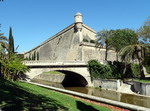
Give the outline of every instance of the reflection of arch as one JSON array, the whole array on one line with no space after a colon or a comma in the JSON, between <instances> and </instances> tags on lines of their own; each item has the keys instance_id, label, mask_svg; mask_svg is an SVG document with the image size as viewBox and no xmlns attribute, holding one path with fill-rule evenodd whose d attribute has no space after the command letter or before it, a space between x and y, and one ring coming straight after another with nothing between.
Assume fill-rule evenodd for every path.
<instances>
[{"instance_id":1,"label":"reflection of arch","mask_svg":"<svg viewBox=\"0 0 150 111\"><path fill-rule=\"evenodd\" d=\"M81 75L72 71L60 70L56 70L63 73L66 75L62 83L64 86L86 86L88 83L86 79Z\"/></svg>"}]
</instances>

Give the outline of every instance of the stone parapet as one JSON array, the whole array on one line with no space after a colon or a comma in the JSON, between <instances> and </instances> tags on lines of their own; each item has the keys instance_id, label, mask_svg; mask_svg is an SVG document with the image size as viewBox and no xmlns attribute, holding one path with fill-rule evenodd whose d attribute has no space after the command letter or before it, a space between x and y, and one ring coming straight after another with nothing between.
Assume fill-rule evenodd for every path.
<instances>
[{"instance_id":1,"label":"stone parapet","mask_svg":"<svg viewBox=\"0 0 150 111\"><path fill-rule=\"evenodd\" d=\"M150 83L144 83L136 81L134 81L134 88L135 92L143 95L150 96Z\"/></svg>"}]
</instances>

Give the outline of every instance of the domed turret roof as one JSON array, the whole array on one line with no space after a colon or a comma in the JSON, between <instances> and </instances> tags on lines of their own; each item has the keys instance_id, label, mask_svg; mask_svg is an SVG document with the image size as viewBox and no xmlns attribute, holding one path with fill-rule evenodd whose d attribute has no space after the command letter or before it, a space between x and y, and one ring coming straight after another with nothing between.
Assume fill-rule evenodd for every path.
<instances>
[{"instance_id":1,"label":"domed turret roof","mask_svg":"<svg viewBox=\"0 0 150 111\"><path fill-rule=\"evenodd\" d=\"M75 16L81 16L83 15L79 12L77 12Z\"/></svg>"}]
</instances>

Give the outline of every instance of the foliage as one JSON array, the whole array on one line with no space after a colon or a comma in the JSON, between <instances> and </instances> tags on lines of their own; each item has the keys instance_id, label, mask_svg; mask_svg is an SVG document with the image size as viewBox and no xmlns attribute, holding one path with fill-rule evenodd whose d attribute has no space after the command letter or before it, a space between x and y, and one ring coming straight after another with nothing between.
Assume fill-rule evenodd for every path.
<instances>
[{"instance_id":1,"label":"foliage","mask_svg":"<svg viewBox=\"0 0 150 111\"><path fill-rule=\"evenodd\" d=\"M105 60L107 60L107 55L108 51L111 47L109 43L109 40L111 36L112 32L110 29L110 31L106 29L103 30L99 31L101 32L98 32L96 37L97 37L96 43L96 47L106 47L105 56Z\"/></svg>"},{"instance_id":2,"label":"foliage","mask_svg":"<svg viewBox=\"0 0 150 111\"><path fill-rule=\"evenodd\" d=\"M5 80L1 80L0 78L0 96L1 94L0 100L0 104L1 110L6 111L10 111L13 109L16 111L76 111L81 110L83 111L82 108L86 109L86 111L96 111L100 110L105 111L110 111L110 109L87 102L77 99L71 97L51 90L34 85L29 84L17 81L18 82L12 82Z\"/></svg>"},{"instance_id":3,"label":"foliage","mask_svg":"<svg viewBox=\"0 0 150 111\"><path fill-rule=\"evenodd\" d=\"M145 67L148 74L150 74L150 66L146 65Z\"/></svg>"},{"instance_id":4,"label":"foliage","mask_svg":"<svg viewBox=\"0 0 150 111\"><path fill-rule=\"evenodd\" d=\"M14 52L14 42L12 34L12 29L10 26L9 37L9 41L6 37L2 36L1 35L0 40L2 40L0 46L0 71L2 72L0 72L3 76L5 79L14 80L18 79L21 74L27 72L25 71L29 71L29 69L22 63L23 59L21 59L22 56ZM6 46L5 48L3 44L4 42L7 46L7 49Z\"/></svg>"},{"instance_id":5,"label":"foliage","mask_svg":"<svg viewBox=\"0 0 150 111\"><path fill-rule=\"evenodd\" d=\"M110 37L109 42L111 46L112 47L116 50L117 54L117 62L118 60L118 56L119 58L118 53L123 47L136 43L137 43L138 39L138 36L133 30L129 29L119 29L114 31L113 31L111 35L111 39Z\"/></svg>"},{"instance_id":6,"label":"foliage","mask_svg":"<svg viewBox=\"0 0 150 111\"><path fill-rule=\"evenodd\" d=\"M133 77L138 77L140 74L140 69L139 64L132 64L131 66L133 75L135 76Z\"/></svg>"},{"instance_id":7,"label":"foliage","mask_svg":"<svg viewBox=\"0 0 150 111\"><path fill-rule=\"evenodd\" d=\"M108 61L108 65L109 65L112 71L112 78L122 78L123 74L123 70L124 64L123 63L118 61L113 61L115 62Z\"/></svg>"},{"instance_id":8,"label":"foliage","mask_svg":"<svg viewBox=\"0 0 150 111\"><path fill-rule=\"evenodd\" d=\"M0 43L3 49L1 50L8 50L8 41L7 37L5 37L3 33L0 33Z\"/></svg>"},{"instance_id":9,"label":"foliage","mask_svg":"<svg viewBox=\"0 0 150 111\"><path fill-rule=\"evenodd\" d=\"M150 15L146 21L145 21L143 26L140 27L140 30L139 28L137 32L139 33L138 34L142 40L146 43L150 43Z\"/></svg>"},{"instance_id":10,"label":"foliage","mask_svg":"<svg viewBox=\"0 0 150 111\"><path fill-rule=\"evenodd\" d=\"M21 75L24 73L27 73L25 72L29 71L28 67L22 63L23 60L16 54L11 54L11 56L8 56L2 59L0 62L2 65L2 73L4 74L4 78L10 80L17 80L20 76Z\"/></svg>"},{"instance_id":11,"label":"foliage","mask_svg":"<svg viewBox=\"0 0 150 111\"><path fill-rule=\"evenodd\" d=\"M9 46L8 53L10 54L14 53L14 39L12 33L12 28L10 26L9 37Z\"/></svg>"},{"instance_id":12,"label":"foliage","mask_svg":"<svg viewBox=\"0 0 150 111\"><path fill-rule=\"evenodd\" d=\"M131 44L133 45L129 45L121 49L119 53L120 53L121 59L126 62L128 63L132 62L130 61L133 60L137 59L139 63L140 69L140 74L141 74L140 78L143 79L145 78L143 64L143 60L144 56L143 52L147 49L147 45L141 44Z\"/></svg>"},{"instance_id":13,"label":"foliage","mask_svg":"<svg viewBox=\"0 0 150 111\"><path fill-rule=\"evenodd\" d=\"M99 78L106 79L107 78L111 78L112 77L111 72L112 74L111 67L110 69L109 65L105 65L101 64L96 60L91 60L89 61L88 62L88 69L90 73L92 82L94 80L92 79Z\"/></svg>"}]
</instances>

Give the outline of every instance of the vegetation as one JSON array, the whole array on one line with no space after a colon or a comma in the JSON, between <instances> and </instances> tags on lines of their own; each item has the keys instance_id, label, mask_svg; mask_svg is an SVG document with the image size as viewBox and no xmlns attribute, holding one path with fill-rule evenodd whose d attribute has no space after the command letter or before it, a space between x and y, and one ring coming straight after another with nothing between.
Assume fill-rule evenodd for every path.
<instances>
[{"instance_id":1,"label":"vegetation","mask_svg":"<svg viewBox=\"0 0 150 111\"><path fill-rule=\"evenodd\" d=\"M97 37L96 46L99 47L105 47L106 48L105 57L106 62L107 60L107 55L108 51L111 47L109 43L109 38L111 37L112 31L109 31L105 29L103 30L101 30L101 31L97 33Z\"/></svg>"},{"instance_id":2,"label":"vegetation","mask_svg":"<svg viewBox=\"0 0 150 111\"><path fill-rule=\"evenodd\" d=\"M149 54L150 48L150 46L149 42L146 42L147 39L148 41L150 38L150 30L149 32L150 26L150 19L149 22L147 20L146 22L142 28L140 29L138 33L139 33L140 37L138 40L133 42L132 43L132 44L126 46L121 49L120 52L121 59L127 63L128 62L132 62L132 61L137 59L139 63L140 73L141 77L140 75L140 79L144 79L145 77L144 70L144 60L146 57L148 61L150 60L148 59L150 56L150 55L148 55L147 54ZM146 65L150 66L149 62L146 62L145 63ZM140 38L143 38L142 40L145 40L145 43L144 41L143 43ZM144 56L146 55L147 55L148 56Z\"/></svg>"},{"instance_id":3,"label":"vegetation","mask_svg":"<svg viewBox=\"0 0 150 111\"><path fill-rule=\"evenodd\" d=\"M101 30L101 31L97 33L97 41L96 45L102 47L106 47L105 59L107 62L107 53L110 48L115 49L117 57L117 61L119 60L119 56L122 61L124 63L120 64L120 68L124 70L118 70L118 68L119 66L115 64L109 64L112 70L112 73L113 77L123 77L121 78L128 77L133 77L139 75L138 69L140 71L140 78L143 79L145 78L144 70L144 66L145 66L148 73L150 72L150 16L144 23L144 25L139 29L137 33L134 31L130 29L126 29L108 30ZM138 65L130 65L133 64L135 60L138 60L139 68L136 66ZM128 70L131 70L130 74L132 76L126 75L128 71ZM136 70L134 69L137 68ZM135 74L136 73L138 74Z\"/></svg>"},{"instance_id":4,"label":"vegetation","mask_svg":"<svg viewBox=\"0 0 150 111\"><path fill-rule=\"evenodd\" d=\"M10 27L9 35L8 48L8 53L10 57L11 55L12 54L15 52L14 47L14 39L12 33L12 28Z\"/></svg>"},{"instance_id":5,"label":"vegetation","mask_svg":"<svg viewBox=\"0 0 150 111\"><path fill-rule=\"evenodd\" d=\"M103 78L101 79L110 78L112 77L112 71L110 67L108 66L110 65L105 65L101 64L96 60L92 60L88 61L88 69L90 73L92 82L94 80L92 79Z\"/></svg>"},{"instance_id":6,"label":"vegetation","mask_svg":"<svg viewBox=\"0 0 150 111\"><path fill-rule=\"evenodd\" d=\"M138 34L143 41L148 44L150 43L150 15L146 21L145 21L143 26L140 27L140 30L139 28L137 32L139 33Z\"/></svg>"},{"instance_id":7,"label":"vegetation","mask_svg":"<svg viewBox=\"0 0 150 111\"><path fill-rule=\"evenodd\" d=\"M150 83L150 80L136 80L138 79L134 80L140 82L145 83Z\"/></svg>"},{"instance_id":8,"label":"vegetation","mask_svg":"<svg viewBox=\"0 0 150 111\"><path fill-rule=\"evenodd\" d=\"M1 35L0 38L1 41L0 42L1 42L0 47L0 71L1 77L2 75L4 79L11 80L16 80L24 73L30 70L22 63L23 60L20 55L17 54L14 49L14 40L12 34L12 28L10 28L9 35L9 39L6 39L8 38L2 35L4 34L0 34Z\"/></svg>"},{"instance_id":9,"label":"vegetation","mask_svg":"<svg viewBox=\"0 0 150 111\"><path fill-rule=\"evenodd\" d=\"M91 103L85 102L78 99L75 99L66 95L62 94L58 92L52 91L48 89L33 85L21 82L15 81L17 82L12 82L5 80L0 79L0 96L1 94L0 101L0 105L1 109L5 111L9 111L13 109L16 111L79 111L83 110L90 111L100 111L98 110L106 111L110 111L110 109L103 107L98 106Z\"/></svg>"},{"instance_id":10,"label":"vegetation","mask_svg":"<svg viewBox=\"0 0 150 111\"><path fill-rule=\"evenodd\" d=\"M117 60L118 62L119 55L118 54L120 50L124 47L132 44L136 42L137 42L138 38L138 36L133 30L129 29L118 29L113 31L109 40L109 42L110 46L114 48L117 54Z\"/></svg>"},{"instance_id":11,"label":"vegetation","mask_svg":"<svg viewBox=\"0 0 150 111\"><path fill-rule=\"evenodd\" d=\"M140 74L140 69L139 64L132 64L131 66L133 75L135 76L133 77L138 77Z\"/></svg>"}]
</instances>

